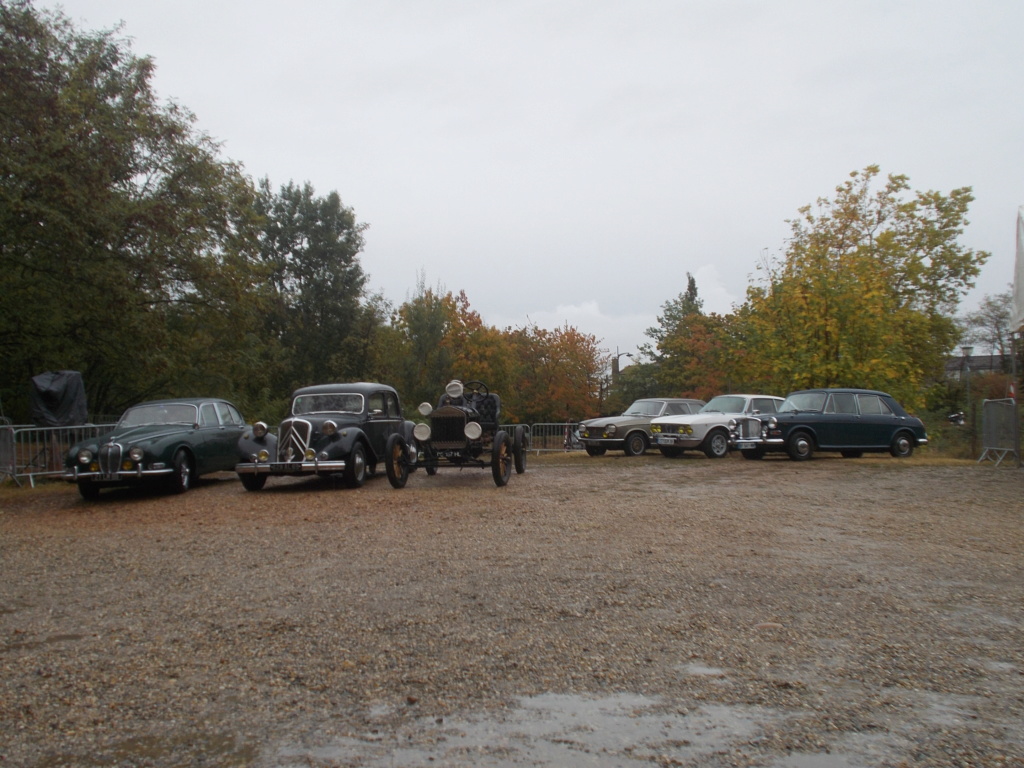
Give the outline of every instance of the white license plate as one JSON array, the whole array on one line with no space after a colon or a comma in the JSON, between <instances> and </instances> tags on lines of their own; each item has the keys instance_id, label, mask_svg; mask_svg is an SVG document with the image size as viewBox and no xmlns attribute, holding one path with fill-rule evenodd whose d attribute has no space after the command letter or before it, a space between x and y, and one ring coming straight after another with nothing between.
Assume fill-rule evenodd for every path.
<instances>
[{"instance_id":1,"label":"white license plate","mask_svg":"<svg viewBox=\"0 0 1024 768\"><path fill-rule=\"evenodd\" d=\"M659 435L657 440L658 444L662 444L673 445L676 441L675 437L671 436Z\"/></svg>"}]
</instances>

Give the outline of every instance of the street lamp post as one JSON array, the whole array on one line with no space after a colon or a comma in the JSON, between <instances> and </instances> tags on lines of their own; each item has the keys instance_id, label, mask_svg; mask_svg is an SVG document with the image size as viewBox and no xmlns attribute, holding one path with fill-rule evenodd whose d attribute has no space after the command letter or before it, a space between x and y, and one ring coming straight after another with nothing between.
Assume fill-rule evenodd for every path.
<instances>
[{"instance_id":1,"label":"street lamp post","mask_svg":"<svg viewBox=\"0 0 1024 768\"><path fill-rule=\"evenodd\" d=\"M612 360L612 370L611 379L612 387L616 385L619 374L619 360L623 355L630 358L634 357L631 353L618 351L618 347L616 347L616 353Z\"/></svg>"},{"instance_id":2,"label":"street lamp post","mask_svg":"<svg viewBox=\"0 0 1024 768\"><path fill-rule=\"evenodd\" d=\"M973 346L967 345L961 347L965 368L965 384L970 435L970 444L971 458L973 458L975 451L975 429L973 403L970 384L970 358L973 352Z\"/></svg>"}]
</instances>

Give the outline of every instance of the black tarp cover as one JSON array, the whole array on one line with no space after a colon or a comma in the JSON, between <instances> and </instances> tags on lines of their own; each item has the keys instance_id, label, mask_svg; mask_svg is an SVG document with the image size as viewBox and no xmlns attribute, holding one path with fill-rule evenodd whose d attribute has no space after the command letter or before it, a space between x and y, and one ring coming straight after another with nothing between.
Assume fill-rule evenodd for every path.
<instances>
[{"instance_id":1,"label":"black tarp cover","mask_svg":"<svg viewBox=\"0 0 1024 768\"><path fill-rule=\"evenodd\" d=\"M88 416L87 402L81 373L74 371L51 371L37 375L32 378L31 401L31 413L33 424L42 427L54 427L80 425L86 423Z\"/></svg>"}]
</instances>

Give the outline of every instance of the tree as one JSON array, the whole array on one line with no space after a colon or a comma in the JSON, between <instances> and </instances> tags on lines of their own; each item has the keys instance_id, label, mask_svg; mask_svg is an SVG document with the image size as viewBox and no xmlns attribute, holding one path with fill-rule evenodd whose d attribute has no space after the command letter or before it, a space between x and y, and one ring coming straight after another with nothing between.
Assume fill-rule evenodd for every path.
<instances>
[{"instance_id":1,"label":"tree","mask_svg":"<svg viewBox=\"0 0 1024 768\"><path fill-rule=\"evenodd\" d=\"M977 310L966 314L962 321L965 342L970 342L995 355L1001 355L1005 363L1005 372L1009 372L1009 365L1012 305L1013 301L1012 289L995 295L985 294Z\"/></svg>"},{"instance_id":2,"label":"tree","mask_svg":"<svg viewBox=\"0 0 1024 768\"><path fill-rule=\"evenodd\" d=\"M0 352L5 362L0 375L0 392L7 403L25 392L30 375L56 367L82 370L92 410L109 414L142 397L173 393L183 386L205 386L225 395L257 312L256 296L241 288L260 273L256 259L252 185L235 164L220 159L216 143L193 130L194 116L175 104L159 105L150 87L153 61L131 55L130 46L111 32L79 34L62 14L37 11L30 2L0 0L0 233ZM217 360L217 367L201 368L204 360ZM215 379L195 372L216 370Z\"/></svg>"},{"instance_id":3,"label":"tree","mask_svg":"<svg viewBox=\"0 0 1024 768\"><path fill-rule=\"evenodd\" d=\"M799 218L790 222L792 235L783 259L764 262L764 284L749 287L741 330L749 379L763 378L777 391L816 386L859 386L886 389L912 405L919 403L922 381L938 372L958 336L952 314L962 294L968 290L989 254L969 249L959 243L972 197L970 188L955 189L946 196L938 192L918 192L910 199L904 199L909 186L906 176L890 175L880 189L872 191L880 170L870 165L838 187L834 200L818 199L816 208L803 207Z\"/></svg>"},{"instance_id":4,"label":"tree","mask_svg":"<svg viewBox=\"0 0 1024 768\"><path fill-rule=\"evenodd\" d=\"M260 181L254 208L261 221L260 258L266 272L271 305L265 319L266 337L279 345L277 376L279 388L286 391L314 382L345 380L363 377L368 362L365 339L372 334L380 315L376 306L364 305L366 277L358 260L366 225L357 222L354 211L344 206L335 190L320 198L308 182L300 186L290 182L274 193L267 178Z\"/></svg>"}]
</instances>

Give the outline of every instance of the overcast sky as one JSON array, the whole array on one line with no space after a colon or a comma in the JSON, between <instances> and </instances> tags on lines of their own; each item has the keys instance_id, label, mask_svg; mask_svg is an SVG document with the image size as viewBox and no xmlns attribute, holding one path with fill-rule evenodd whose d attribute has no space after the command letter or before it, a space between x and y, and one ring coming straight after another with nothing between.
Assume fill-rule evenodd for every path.
<instances>
[{"instance_id":1,"label":"overcast sky","mask_svg":"<svg viewBox=\"0 0 1024 768\"><path fill-rule=\"evenodd\" d=\"M156 59L155 91L195 112L198 128L223 143L223 156L241 162L252 178L312 183L319 195L335 190L368 228L362 261L373 289L397 304L412 296L421 274L429 286L464 292L487 323L500 327L575 325L611 351L634 352L665 303L686 290L686 272L693 273L706 311L725 313L741 302L762 258L780 252L797 209L833 192L849 173L871 164L909 176L912 189L942 191L970 185L976 197L963 243L993 254L962 311L1012 283L1016 213L1024 198L1023 1L890 0L741 2L726 0L543 0L470 1L68 0L61 7L80 29L109 29L122 21L135 53Z\"/></svg>"}]
</instances>

